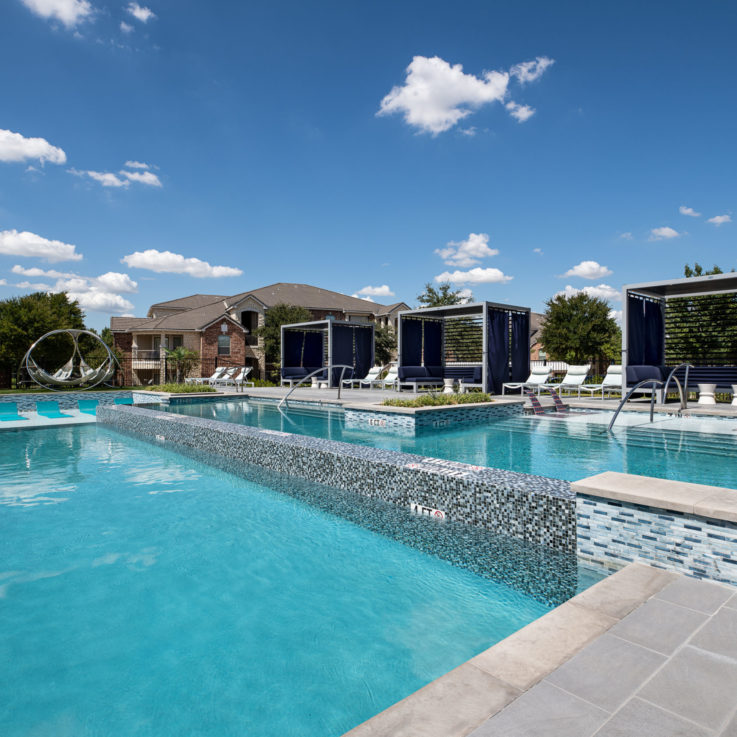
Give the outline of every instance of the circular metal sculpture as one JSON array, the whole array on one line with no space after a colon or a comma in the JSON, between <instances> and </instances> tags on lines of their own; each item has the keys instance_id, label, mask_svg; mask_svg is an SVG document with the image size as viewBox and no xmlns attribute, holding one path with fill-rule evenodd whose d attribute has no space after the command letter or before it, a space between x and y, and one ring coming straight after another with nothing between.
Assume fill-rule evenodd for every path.
<instances>
[{"instance_id":1,"label":"circular metal sculpture","mask_svg":"<svg viewBox=\"0 0 737 737\"><path fill-rule=\"evenodd\" d=\"M70 388L90 389L112 378L119 364L111 350L99 336L87 330L69 329L60 329L48 332L32 344L22 360L21 366L35 383L45 388L57 391ZM39 366L34 356L34 352L44 341L52 336L65 334L71 339L73 346L72 354L64 365L52 373ZM104 350L105 357L95 369L87 364L80 350L79 339L81 335L92 337Z\"/></svg>"}]
</instances>

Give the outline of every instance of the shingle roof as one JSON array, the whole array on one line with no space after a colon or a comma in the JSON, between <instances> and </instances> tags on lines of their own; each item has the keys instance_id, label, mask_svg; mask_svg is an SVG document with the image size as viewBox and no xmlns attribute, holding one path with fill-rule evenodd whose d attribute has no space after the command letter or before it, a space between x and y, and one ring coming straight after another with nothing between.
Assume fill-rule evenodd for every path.
<instances>
[{"instance_id":1,"label":"shingle roof","mask_svg":"<svg viewBox=\"0 0 737 737\"><path fill-rule=\"evenodd\" d=\"M374 313L379 306L375 303L328 290L304 284L288 283L278 283L238 294L227 299L228 306L232 306L251 294L268 308L280 303L303 306L309 309L316 309Z\"/></svg>"},{"instance_id":2,"label":"shingle roof","mask_svg":"<svg viewBox=\"0 0 737 737\"><path fill-rule=\"evenodd\" d=\"M194 294L189 296L172 300L156 303L151 306L150 311L157 307L168 309L192 309L201 307L217 301L222 301L228 298L223 295Z\"/></svg>"},{"instance_id":3,"label":"shingle roof","mask_svg":"<svg viewBox=\"0 0 737 737\"><path fill-rule=\"evenodd\" d=\"M159 330L163 331L178 330L199 330L205 327L225 314L225 307L221 300L199 308L192 309L158 318L144 319L133 326L138 330Z\"/></svg>"},{"instance_id":4,"label":"shingle roof","mask_svg":"<svg viewBox=\"0 0 737 737\"><path fill-rule=\"evenodd\" d=\"M379 316L391 313L393 311L399 308L406 309L410 309L410 306L403 302L399 302L389 305L380 305L376 304L376 307L379 308L376 313Z\"/></svg>"},{"instance_id":5,"label":"shingle roof","mask_svg":"<svg viewBox=\"0 0 737 737\"><path fill-rule=\"evenodd\" d=\"M111 317L111 331L126 331L133 327L136 327L142 323L148 322L149 318L125 317Z\"/></svg>"}]
</instances>

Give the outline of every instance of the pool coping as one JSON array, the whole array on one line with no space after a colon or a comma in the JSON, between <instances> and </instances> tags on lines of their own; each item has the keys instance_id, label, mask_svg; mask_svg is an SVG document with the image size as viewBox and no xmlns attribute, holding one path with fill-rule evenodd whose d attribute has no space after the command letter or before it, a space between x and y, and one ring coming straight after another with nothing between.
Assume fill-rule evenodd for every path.
<instances>
[{"instance_id":1,"label":"pool coping","mask_svg":"<svg viewBox=\"0 0 737 737\"><path fill-rule=\"evenodd\" d=\"M550 674L681 575L641 563L631 563L449 672L347 732L342 737L465 737Z\"/></svg>"}]
</instances>

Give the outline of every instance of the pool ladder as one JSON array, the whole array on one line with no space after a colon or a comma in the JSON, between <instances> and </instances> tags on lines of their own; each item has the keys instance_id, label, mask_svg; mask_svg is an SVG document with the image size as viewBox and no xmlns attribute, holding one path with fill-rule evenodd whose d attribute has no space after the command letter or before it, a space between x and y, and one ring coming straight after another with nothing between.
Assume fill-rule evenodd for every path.
<instances>
[{"instance_id":1,"label":"pool ladder","mask_svg":"<svg viewBox=\"0 0 737 737\"><path fill-rule=\"evenodd\" d=\"M346 369L353 369L353 366L342 364L331 364L317 369L301 379L298 383L292 386L290 390L282 399L278 404L278 408L281 408L287 401L287 400L296 389L309 379L326 371L330 372L331 371L338 368L342 369L339 380L337 390L338 390L337 399L341 399L341 389L343 382ZM330 373L329 372L327 381L329 382Z\"/></svg>"}]
</instances>

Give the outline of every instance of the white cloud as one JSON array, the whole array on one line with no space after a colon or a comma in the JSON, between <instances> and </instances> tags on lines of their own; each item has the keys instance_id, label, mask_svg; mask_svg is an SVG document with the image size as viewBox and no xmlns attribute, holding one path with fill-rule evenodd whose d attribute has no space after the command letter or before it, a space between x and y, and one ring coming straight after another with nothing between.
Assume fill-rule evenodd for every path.
<instances>
[{"instance_id":1,"label":"white cloud","mask_svg":"<svg viewBox=\"0 0 737 737\"><path fill-rule=\"evenodd\" d=\"M119 173L130 181L134 181L151 186L162 187L162 183L157 175L150 171L136 172L131 172L123 170Z\"/></svg>"},{"instance_id":2,"label":"white cloud","mask_svg":"<svg viewBox=\"0 0 737 737\"><path fill-rule=\"evenodd\" d=\"M362 299L369 302L375 302L375 301L372 297L359 294L360 293L355 293L351 295L351 296L355 298Z\"/></svg>"},{"instance_id":3,"label":"white cloud","mask_svg":"<svg viewBox=\"0 0 737 737\"><path fill-rule=\"evenodd\" d=\"M586 294L592 297L597 297L606 300L621 300L621 293L612 286L603 283L597 286L588 286L581 289L576 288L571 285L566 285L565 289L557 293L556 296L563 295L568 298L576 295L582 293Z\"/></svg>"},{"instance_id":4,"label":"white cloud","mask_svg":"<svg viewBox=\"0 0 737 737\"><path fill-rule=\"evenodd\" d=\"M707 222L711 223L717 226L727 223L731 222L731 216L727 214L723 214L725 215L720 215L707 219Z\"/></svg>"},{"instance_id":5,"label":"white cloud","mask_svg":"<svg viewBox=\"0 0 737 737\"><path fill-rule=\"evenodd\" d=\"M26 231L20 232L14 229L10 230L0 231L0 254L44 259L51 262L82 260L82 255L76 252L76 245L67 244L57 240L49 240L33 233Z\"/></svg>"},{"instance_id":6,"label":"white cloud","mask_svg":"<svg viewBox=\"0 0 737 737\"><path fill-rule=\"evenodd\" d=\"M533 250L533 254L534 253L541 255L544 253L542 249L540 248L534 248Z\"/></svg>"},{"instance_id":7,"label":"white cloud","mask_svg":"<svg viewBox=\"0 0 737 737\"><path fill-rule=\"evenodd\" d=\"M460 129L460 133L465 136L469 137L473 137L476 135L477 131L475 126L470 126L470 127L462 129Z\"/></svg>"},{"instance_id":8,"label":"white cloud","mask_svg":"<svg viewBox=\"0 0 737 737\"><path fill-rule=\"evenodd\" d=\"M628 240L632 240L634 235L630 232L625 232L618 236L622 239Z\"/></svg>"},{"instance_id":9,"label":"white cloud","mask_svg":"<svg viewBox=\"0 0 737 737\"><path fill-rule=\"evenodd\" d=\"M129 24L124 21L121 21L120 25L120 29L122 32L127 34L132 32L134 30L133 26Z\"/></svg>"},{"instance_id":10,"label":"white cloud","mask_svg":"<svg viewBox=\"0 0 737 737\"><path fill-rule=\"evenodd\" d=\"M103 187L126 188L129 186L130 182L126 179L119 178L116 174L109 172L100 172L89 170L77 170L72 168L67 171L76 176L83 177L87 176L100 183Z\"/></svg>"},{"instance_id":11,"label":"white cloud","mask_svg":"<svg viewBox=\"0 0 737 737\"><path fill-rule=\"evenodd\" d=\"M458 295L461 301L460 304L466 304L470 302L473 298L473 294L471 289L467 288L463 288L458 291Z\"/></svg>"},{"instance_id":12,"label":"white cloud","mask_svg":"<svg viewBox=\"0 0 737 737\"><path fill-rule=\"evenodd\" d=\"M510 74L518 80L520 84L524 84L535 81L540 78L546 69L550 66L555 63L554 60L547 57L538 57L534 60L521 63L514 65L510 70Z\"/></svg>"},{"instance_id":13,"label":"white cloud","mask_svg":"<svg viewBox=\"0 0 737 737\"><path fill-rule=\"evenodd\" d=\"M68 296L70 300L75 300L79 302L81 308L86 311L92 311L110 314L118 314L132 311L135 305L120 295L98 290L89 290L91 291L77 292L69 291Z\"/></svg>"},{"instance_id":14,"label":"white cloud","mask_svg":"<svg viewBox=\"0 0 737 737\"><path fill-rule=\"evenodd\" d=\"M45 138L27 138L20 134L8 130L0 129L0 161L7 162L22 162L30 159L37 160L42 163L48 162L58 164L66 163L66 154L62 149L51 145Z\"/></svg>"},{"instance_id":15,"label":"white cloud","mask_svg":"<svg viewBox=\"0 0 737 737\"><path fill-rule=\"evenodd\" d=\"M679 212L680 214L692 217L700 217L702 213L696 212L693 208L682 205L679 208Z\"/></svg>"},{"instance_id":16,"label":"white cloud","mask_svg":"<svg viewBox=\"0 0 737 737\"><path fill-rule=\"evenodd\" d=\"M23 281L11 286L23 289L30 289L36 291L51 291L51 285L44 283L34 283L27 281Z\"/></svg>"},{"instance_id":17,"label":"white cloud","mask_svg":"<svg viewBox=\"0 0 737 737\"><path fill-rule=\"evenodd\" d=\"M394 296L395 294L388 285L375 286L368 286L364 287L357 292L358 297L374 296L379 297Z\"/></svg>"},{"instance_id":18,"label":"white cloud","mask_svg":"<svg viewBox=\"0 0 737 737\"><path fill-rule=\"evenodd\" d=\"M125 162L124 167L131 169L149 169L152 167L148 164L143 162L129 160Z\"/></svg>"},{"instance_id":19,"label":"white cloud","mask_svg":"<svg viewBox=\"0 0 737 737\"><path fill-rule=\"evenodd\" d=\"M88 0L22 0L23 4L35 14L45 19L55 19L64 24L67 28L71 28L87 18L92 14L92 7Z\"/></svg>"},{"instance_id":20,"label":"white cloud","mask_svg":"<svg viewBox=\"0 0 737 737\"><path fill-rule=\"evenodd\" d=\"M512 117L513 117L520 123L524 122L534 115L535 109L527 105L520 105L513 101L510 101L506 103L505 107Z\"/></svg>"},{"instance_id":21,"label":"white cloud","mask_svg":"<svg viewBox=\"0 0 737 737\"><path fill-rule=\"evenodd\" d=\"M5 279L0 279L0 286L6 286L7 284L7 280Z\"/></svg>"},{"instance_id":22,"label":"white cloud","mask_svg":"<svg viewBox=\"0 0 737 737\"><path fill-rule=\"evenodd\" d=\"M406 70L407 74L403 85L395 87L382 99L378 115L402 114L407 123L423 132L428 132L435 135L448 130L478 107L491 102L502 102L506 94L509 76L506 72L486 71L481 78L463 72L462 64L451 65L437 56L430 58L416 55Z\"/></svg>"},{"instance_id":23,"label":"white cloud","mask_svg":"<svg viewBox=\"0 0 737 737\"><path fill-rule=\"evenodd\" d=\"M476 267L467 271L461 271L457 270L453 272L446 271L434 277L435 281L440 283L445 282L449 282L453 284L503 283L511 280L513 277L505 275L502 271L496 268L486 268Z\"/></svg>"},{"instance_id":24,"label":"white cloud","mask_svg":"<svg viewBox=\"0 0 737 737\"><path fill-rule=\"evenodd\" d=\"M451 266L468 267L480 263L481 259L498 255L499 250L489 248L488 244L489 240L489 235L484 233L469 233L468 237L465 241L456 242L450 241L445 248L436 249L435 252L443 259L446 264Z\"/></svg>"},{"instance_id":25,"label":"white cloud","mask_svg":"<svg viewBox=\"0 0 737 737\"><path fill-rule=\"evenodd\" d=\"M672 228L667 226L660 227L651 229L651 234L648 240L655 241L665 239L672 239L681 235L682 234Z\"/></svg>"},{"instance_id":26,"label":"white cloud","mask_svg":"<svg viewBox=\"0 0 737 737\"><path fill-rule=\"evenodd\" d=\"M599 279L610 275L613 273L608 267L600 265L597 261L583 261L573 267L566 272L562 277L578 277L588 279Z\"/></svg>"},{"instance_id":27,"label":"white cloud","mask_svg":"<svg viewBox=\"0 0 737 737\"><path fill-rule=\"evenodd\" d=\"M623 310L615 310L613 309L609 311L609 317L613 319L620 325L622 324Z\"/></svg>"},{"instance_id":28,"label":"white cloud","mask_svg":"<svg viewBox=\"0 0 737 737\"><path fill-rule=\"evenodd\" d=\"M186 258L182 255L166 251L161 252L155 249L149 249L142 252L135 252L124 257L121 261L132 268L140 268L150 270L159 273L168 273L187 274L194 277L207 278L214 278L239 276L243 273L241 269L224 266L212 266L208 263L196 258Z\"/></svg>"},{"instance_id":29,"label":"white cloud","mask_svg":"<svg viewBox=\"0 0 737 737\"><path fill-rule=\"evenodd\" d=\"M146 23L151 19L157 17L150 8L139 5L137 2L130 2L126 9L129 13L142 23Z\"/></svg>"}]
</instances>

